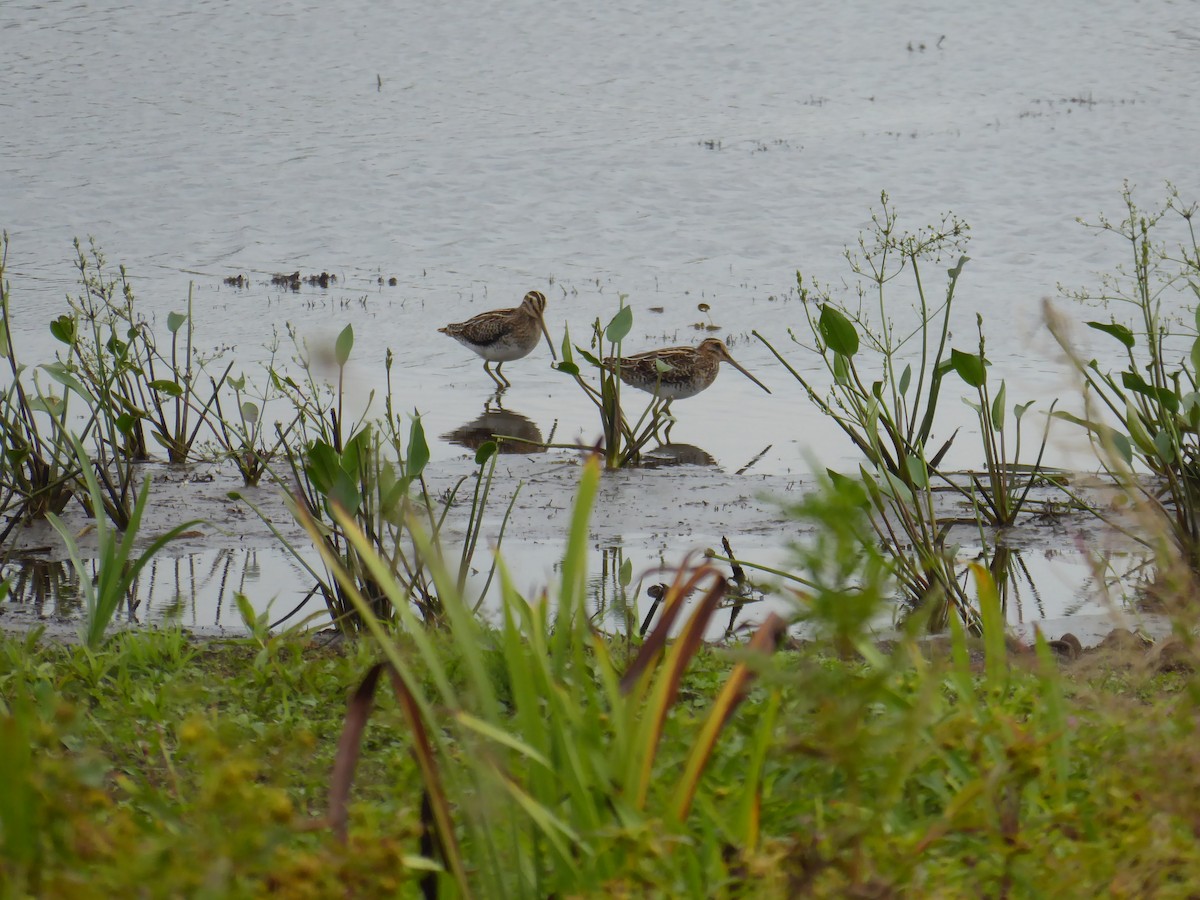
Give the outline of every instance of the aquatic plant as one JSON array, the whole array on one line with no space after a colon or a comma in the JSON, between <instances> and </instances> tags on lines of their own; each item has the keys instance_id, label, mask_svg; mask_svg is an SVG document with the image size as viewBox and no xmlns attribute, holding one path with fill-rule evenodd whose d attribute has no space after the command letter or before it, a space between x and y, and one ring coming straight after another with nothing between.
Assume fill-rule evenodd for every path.
<instances>
[{"instance_id":1,"label":"aquatic plant","mask_svg":"<svg viewBox=\"0 0 1200 900\"><path fill-rule=\"evenodd\" d=\"M992 395L981 318L977 318L978 352L960 350L950 345L952 315L959 279L969 258L963 254L970 228L950 213L938 225L910 233L899 228L897 214L884 193L868 233L860 235L857 252L846 250L858 302L847 306L820 285L809 286L799 271L797 281L811 343L790 331L792 342L818 355L833 383L826 393L793 366L759 332L754 332L804 389L808 399L849 437L867 460L859 471L871 509L873 530L896 562L898 577L911 603L953 607L968 625L977 621L959 571L957 547L948 544L949 527L937 517L932 489L935 480L962 494L984 526L1012 525L1024 509L1033 486L1048 482L1041 465L1049 430L1044 428L1036 460L1031 466L1020 464L1022 428L1030 403L1015 405L1008 420L1006 387L1003 381ZM967 401L977 414L983 448L984 478L972 475L965 481L941 469L941 462L957 435L957 430L938 445L933 440L937 413L951 374L974 390L976 399ZM907 273L917 323L909 333L898 333L890 312L898 279ZM947 270L944 297L936 302L928 295L926 266L940 262L951 254L957 262Z\"/></svg>"},{"instance_id":2,"label":"aquatic plant","mask_svg":"<svg viewBox=\"0 0 1200 900\"><path fill-rule=\"evenodd\" d=\"M7 276L9 235L5 231L0 237L0 356L6 361L10 379L0 394L0 511L9 518L0 533L0 544L4 544L14 527L63 510L76 491L76 461L71 446L65 440L68 406L66 398L43 393L35 378L32 384L25 382L30 370L19 361L13 338L11 288Z\"/></svg>"},{"instance_id":3,"label":"aquatic plant","mask_svg":"<svg viewBox=\"0 0 1200 900\"><path fill-rule=\"evenodd\" d=\"M496 442L486 442L476 453L477 472L463 477L441 497L432 497L423 476L431 455L419 414L412 415L407 427L393 404L391 352L385 359L384 415L369 420L370 398L356 421L346 425L345 371L354 346L353 328L346 326L336 338L332 356L337 368L337 387L322 384L305 347L296 341L300 380L276 368L271 369L272 382L298 415L287 431L277 424L278 443L295 491L288 503L297 520L321 522L322 559L334 557L342 569L354 573L357 592L370 599L375 617L388 621L396 615L391 598L367 564L335 511L344 510L369 539L374 554L387 560L389 572L405 586L406 603L414 604L427 624L441 622L442 606L425 551L411 539L411 523L418 519L439 544L443 543L444 526L463 486L471 479L475 482L458 557L457 590L464 591L480 536L495 468ZM328 565L320 572L302 551L271 526L285 547L314 580L314 591L322 597L337 627L353 633L366 626L343 584ZM270 519L240 494L234 497L248 503L268 525ZM491 581L491 572L479 595L480 602ZM515 493L500 530L500 542Z\"/></svg>"},{"instance_id":4,"label":"aquatic plant","mask_svg":"<svg viewBox=\"0 0 1200 900\"><path fill-rule=\"evenodd\" d=\"M604 363L605 359L620 358L622 342L632 328L633 318L632 308L625 305L626 295L620 295L620 308L607 325L602 327L599 317L594 321L590 350L577 346L572 350L569 330L565 330L562 345L562 359L553 368L572 376L600 414L602 433L602 447L606 468L615 469L638 463L642 450L664 425L672 421L664 409L665 403L654 396L636 421L631 424L624 411L621 400L621 380L617 369ZM599 384L598 388L585 379L575 357L575 352L596 371ZM607 341L608 353L603 351Z\"/></svg>"},{"instance_id":5,"label":"aquatic plant","mask_svg":"<svg viewBox=\"0 0 1200 900\"><path fill-rule=\"evenodd\" d=\"M1192 570L1200 573L1200 303L1200 251L1194 225L1197 204L1185 204L1173 188L1165 205L1150 211L1138 206L1128 183L1121 194L1126 215L1117 223L1103 216L1091 227L1124 243L1129 264L1104 277L1098 289L1082 289L1068 294L1077 302L1128 311L1129 318L1086 322L1089 328L1116 341L1122 360L1116 370L1103 368L1096 358L1086 359L1076 351L1062 316L1045 307L1050 329L1083 380L1085 409L1083 417L1060 411L1056 416L1086 429L1107 472L1156 519L1165 523L1175 547ZM1171 223L1183 232L1172 246L1158 236ZM1153 548L1153 528L1150 535L1134 533L1130 536Z\"/></svg>"},{"instance_id":6,"label":"aquatic plant","mask_svg":"<svg viewBox=\"0 0 1200 900\"><path fill-rule=\"evenodd\" d=\"M265 413L272 401L285 399L278 385L279 379L272 374L278 349L277 333L268 347L270 355L265 365L267 375L266 386L256 390L243 371L238 377L228 376L224 382L233 392L232 413L222 405L220 387L213 379L214 415L211 420L212 432L221 451L218 457L232 461L237 468L245 486L256 486L267 472L271 463L282 450L301 418L301 411L289 405L286 421L277 423L272 432Z\"/></svg>"},{"instance_id":7,"label":"aquatic plant","mask_svg":"<svg viewBox=\"0 0 1200 900\"><path fill-rule=\"evenodd\" d=\"M147 434L166 451L169 463L187 462L201 429L210 424L211 409L233 363L211 382L211 393L202 401L198 388L209 359L196 352L190 286L187 313L171 312L166 321L172 339L168 358L159 350L150 326L137 315L134 290L123 265L114 276L100 247L92 239L86 251L78 239L74 242L81 293L68 299L70 310L50 323L51 334L67 349L56 363L44 367L50 376L81 397L90 415L77 434L91 446L106 512L118 529L126 528L131 514L134 464L150 459Z\"/></svg>"}]
</instances>

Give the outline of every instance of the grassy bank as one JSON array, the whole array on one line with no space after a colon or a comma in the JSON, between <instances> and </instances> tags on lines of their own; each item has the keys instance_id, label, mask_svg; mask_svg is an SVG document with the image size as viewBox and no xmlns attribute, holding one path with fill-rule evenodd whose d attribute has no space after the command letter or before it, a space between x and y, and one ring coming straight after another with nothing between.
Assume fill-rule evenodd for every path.
<instances>
[{"instance_id":1,"label":"grassy bank","mask_svg":"<svg viewBox=\"0 0 1200 900\"><path fill-rule=\"evenodd\" d=\"M873 663L842 660L812 647L776 655L715 752L692 816L680 824L638 815L580 836L581 845L619 860L606 882L580 886L567 871L547 870L548 886L595 896L695 896L698 882L713 896L1004 896L1187 895L1200 880L1200 854L1196 847L1200 761L1195 745L1197 681L1177 660L1155 667L1133 650L1103 650L1047 670L1031 659L1005 661L1002 687L970 673L971 661L933 661L903 645ZM348 698L373 656L361 643L323 649L295 642L194 644L171 632L126 634L99 652L9 638L0 641L0 690L12 714L3 720L3 851L0 873L4 896L374 896L416 894L432 860L422 844L421 775L410 751L412 736L396 703L383 698L368 728L351 807L348 841L338 842L326 822L330 776ZM732 667L738 651L709 648L698 654L667 722L652 792L681 764L703 705ZM773 697L780 698L764 773L757 840L741 847L732 839L728 800L736 793L755 731ZM502 895L498 885L482 885L480 895ZM485 848L465 845L468 861Z\"/></svg>"}]
</instances>

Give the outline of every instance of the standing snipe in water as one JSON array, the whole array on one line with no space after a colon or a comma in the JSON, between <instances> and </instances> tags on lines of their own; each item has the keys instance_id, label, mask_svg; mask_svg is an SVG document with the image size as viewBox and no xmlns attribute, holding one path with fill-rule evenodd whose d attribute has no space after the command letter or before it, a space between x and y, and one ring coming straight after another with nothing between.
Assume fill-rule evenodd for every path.
<instances>
[{"instance_id":1,"label":"standing snipe in water","mask_svg":"<svg viewBox=\"0 0 1200 900\"><path fill-rule=\"evenodd\" d=\"M695 347L685 346L659 349L619 358L606 358L603 362L606 368L618 372L622 381L629 385L652 394L664 402L664 411L673 400L692 397L708 388L716 379L721 362L727 362L769 394L769 389L732 358L726 345L720 339L708 338Z\"/></svg>"},{"instance_id":2,"label":"standing snipe in water","mask_svg":"<svg viewBox=\"0 0 1200 900\"><path fill-rule=\"evenodd\" d=\"M538 291L529 291L519 307L484 312L464 322L451 324L437 330L450 336L471 349L484 359L485 370L501 390L512 384L501 372L502 363L525 357L535 348L540 335L544 335L553 357L557 358L544 321L545 295ZM489 362L497 362L495 372L490 368Z\"/></svg>"}]
</instances>

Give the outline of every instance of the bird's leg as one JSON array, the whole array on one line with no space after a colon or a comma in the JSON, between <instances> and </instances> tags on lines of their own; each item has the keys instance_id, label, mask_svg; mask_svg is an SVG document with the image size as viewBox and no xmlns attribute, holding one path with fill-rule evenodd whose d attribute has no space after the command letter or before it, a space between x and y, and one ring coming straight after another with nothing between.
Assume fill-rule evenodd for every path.
<instances>
[{"instance_id":1,"label":"bird's leg","mask_svg":"<svg viewBox=\"0 0 1200 900\"><path fill-rule=\"evenodd\" d=\"M503 360L497 364L496 373L502 381L505 387L511 386L511 382L507 377L503 375L502 371Z\"/></svg>"},{"instance_id":2,"label":"bird's leg","mask_svg":"<svg viewBox=\"0 0 1200 900\"><path fill-rule=\"evenodd\" d=\"M502 390L509 385L499 377L497 377L497 372L493 372L489 365L489 362L485 360L484 365L485 370L501 391ZM499 368L499 364L496 368L498 373Z\"/></svg>"},{"instance_id":3,"label":"bird's leg","mask_svg":"<svg viewBox=\"0 0 1200 900\"><path fill-rule=\"evenodd\" d=\"M659 411L660 415L668 420L664 433L665 443L669 444L672 427L675 423L674 419L670 414L670 409L671 401L669 398Z\"/></svg>"}]
</instances>

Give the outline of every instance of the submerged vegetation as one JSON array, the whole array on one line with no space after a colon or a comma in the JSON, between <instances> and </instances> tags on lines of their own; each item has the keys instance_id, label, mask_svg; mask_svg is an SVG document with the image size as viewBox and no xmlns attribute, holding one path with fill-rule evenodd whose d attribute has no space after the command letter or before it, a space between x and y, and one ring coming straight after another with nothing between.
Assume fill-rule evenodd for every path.
<instances>
[{"instance_id":1,"label":"submerged vegetation","mask_svg":"<svg viewBox=\"0 0 1200 900\"><path fill-rule=\"evenodd\" d=\"M554 589L526 597L496 554L482 592L468 590L496 472L498 436L478 446L473 473L436 496L424 479L431 456L419 413L398 412L388 356L381 416L350 408L343 388L355 334L347 325L331 348L333 386L319 376L314 354L293 336L294 367L269 364L262 386L196 352L192 307L168 317L169 347L138 316L128 278L109 275L99 249L77 247L82 293L50 327L63 349L55 361L28 368L14 348L5 238L0 259L0 351L11 377L3 389L0 499L8 526L45 518L67 546L87 608L80 646L45 645L38 634L0 638L0 892L4 896L108 896L133 889L169 895L678 896L994 896L1186 893L1199 881L1191 724L1198 714L1193 635L1198 549L1195 436L1200 429L1200 324L1193 299L1184 322L1162 308L1171 293L1200 297L1200 261L1189 207L1173 195L1161 211L1144 213L1126 190L1127 219L1097 226L1130 246L1133 266L1078 300L1123 304L1133 315L1087 326L1122 346L1127 362L1116 373L1071 351L1084 388L1084 414L1012 402L986 354L985 321L977 317L970 349L954 346L954 304L967 268L967 226L950 215L933 228L904 232L887 197L853 252L849 301L797 274L805 320L791 341L823 363L822 382L757 335L864 457L857 473L824 472L791 516L810 525L781 576L780 605L743 645L708 646L717 607L746 577L726 540L734 585L709 562L686 561L657 588L656 617L607 635L595 623L588 594L589 521L604 468L631 466L671 417L656 396L636 420L622 408L618 360L634 314L624 301L585 349L564 336L558 370L573 378L600 414L602 439L587 455ZM307 643L301 627L275 635L247 598L238 598L249 638L197 646L178 633L106 633L140 569L190 522L135 547L151 485L141 466L156 445L171 464L231 461L249 487L264 478L290 488L289 511L306 528L318 558L275 533L305 569L344 641L322 647ZM1158 552L1158 579L1177 633L1148 653L1135 635L1091 666L1075 640L1010 647L1002 598L1009 556L1002 530L1031 514L1031 490L1045 486L1076 507L1083 501L1043 463L1051 424L1086 428L1112 481L1147 517L1138 535ZM947 396L962 398L977 416L980 472L948 472L941 465L952 440L934 436ZM983 552L966 562L933 498L942 489L966 503ZM88 564L61 515L75 501L94 518L100 558ZM916 309L917 328L898 334L890 311L903 302ZM1189 237L1176 249L1156 237L1167 223L1183 223ZM477 613L494 579L500 601L491 621ZM874 639L880 621L898 626L887 646ZM803 647L788 640L793 625L817 640ZM627 560L618 573L622 592L633 576Z\"/></svg>"}]
</instances>

